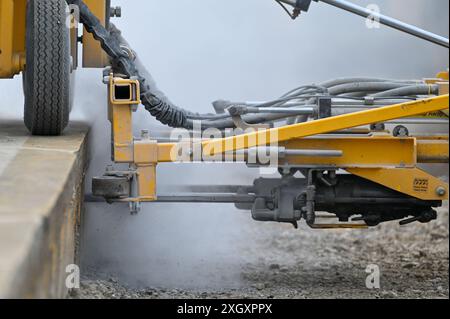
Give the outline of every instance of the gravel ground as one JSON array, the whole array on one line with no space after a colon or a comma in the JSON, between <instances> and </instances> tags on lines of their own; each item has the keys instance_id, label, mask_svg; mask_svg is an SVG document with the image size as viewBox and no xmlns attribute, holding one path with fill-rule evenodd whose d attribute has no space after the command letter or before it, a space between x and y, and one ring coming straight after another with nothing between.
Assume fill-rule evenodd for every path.
<instances>
[{"instance_id":1,"label":"gravel ground","mask_svg":"<svg viewBox=\"0 0 450 319\"><path fill-rule=\"evenodd\" d=\"M83 281L81 289L72 293L72 298L106 298L110 299L137 298L151 299L232 298L288 298L293 299L316 298L449 298L449 218L448 209L442 209L437 221L427 224L414 224L407 226L399 226L396 222L384 224L376 228L365 230L310 230L303 224L298 231L294 231L291 226L266 223L255 224L246 217L242 221L250 225L246 229L255 242L250 246L236 247L241 255L246 256L248 261L241 265L240 274L243 287L236 289L207 289L197 290L149 287L136 289L128 287L114 278L103 280L91 276ZM366 288L366 267L372 264L378 265L381 275L381 289L370 290Z\"/></svg>"}]
</instances>

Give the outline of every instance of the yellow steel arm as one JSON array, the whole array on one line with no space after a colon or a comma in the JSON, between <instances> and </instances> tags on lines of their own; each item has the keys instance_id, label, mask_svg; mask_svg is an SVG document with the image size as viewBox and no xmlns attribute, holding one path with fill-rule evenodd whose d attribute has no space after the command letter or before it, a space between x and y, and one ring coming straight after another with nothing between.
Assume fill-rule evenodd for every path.
<instances>
[{"instance_id":1,"label":"yellow steel arm","mask_svg":"<svg viewBox=\"0 0 450 319\"><path fill-rule=\"evenodd\" d=\"M445 200L448 196L448 185L416 167L418 163L448 163L448 136L430 137L393 137L389 135L356 137L345 135L340 137L320 134L347 129L377 122L381 122L441 110L448 108L448 95L425 100L400 104L304 123L222 139L203 140L200 145L204 154L212 154L204 150L209 148L215 155L274 143L287 149L320 150L342 150L342 156L328 158L309 156L294 156L281 159L280 165L294 165L308 167L321 166L345 169L351 173L422 200ZM138 196L128 201L156 201L156 167L158 163L178 161L174 151L180 143L157 143L148 137L135 141L132 132L132 111L139 103L139 83L134 80L115 78L111 74L109 90L109 117L112 124L113 160L119 163L130 163L136 172Z\"/></svg>"},{"instance_id":2,"label":"yellow steel arm","mask_svg":"<svg viewBox=\"0 0 450 319\"><path fill-rule=\"evenodd\" d=\"M334 117L267 130L221 139L210 140L202 142L202 148L209 150L208 156L249 148L266 145L276 142L283 142L298 138L302 138L320 134L333 132L350 128L412 116L437 111L448 109L449 105L449 94L422 100L399 104Z\"/></svg>"},{"instance_id":3,"label":"yellow steel arm","mask_svg":"<svg viewBox=\"0 0 450 319\"><path fill-rule=\"evenodd\" d=\"M364 178L385 186L396 191L424 200L447 200L449 188L448 184L418 168L353 168L346 170L353 174Z\"/></svg>"},{"instance_id":4,"label":"yellow steel arm","mask_svg":"<svg viewBox=\"0 0 450 319\"><path fill-rule=\"evenodd\" d=\"M83 51L82 55L83 61L83 67L88 68L101 68L107 66L109 63L108 57L101 47L100 43L89 33L84 29L83 36ZM109 13L106 6L108 1L104 0L84 0L84 2L100 21L105 26L109 17L107 16Z\"/></svg>"}]
</instances>

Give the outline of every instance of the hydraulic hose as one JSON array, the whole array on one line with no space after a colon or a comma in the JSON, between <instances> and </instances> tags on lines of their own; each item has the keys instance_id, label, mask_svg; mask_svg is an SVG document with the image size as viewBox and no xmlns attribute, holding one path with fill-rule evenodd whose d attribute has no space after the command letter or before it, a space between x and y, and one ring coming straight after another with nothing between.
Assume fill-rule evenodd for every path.
<instances>
[{"instance_id":1,"label":"hydraulic hose","mask_svg":"<svg viewBox=\"0 0 450 319\"><path fill-rule=\"evenodd\" d=\"M169 99L163 92L159 90L152 76L147 70L116 27L111 24L107 30L89 9L82 0L66 0L68 4L75 5L79 7L80 19L86 29L100 43L102 48L109 56L113 70L128 77L138 79L141 86L141 99L145 109L161 123L172 127L192 129L196 120L201 120L202 129L213 128L223 129L236 127L231 116L225 113L221 114L197 114L176 106ZM325 82L319 85L310 85L297 88L285 94L281 98L255 106L259 108L270 107L290 107L286 104L293 102L298 105L306 105L313 104L319 96L328 96L332 98L345 98L344 94L354 95L355 99L364 100L358 96L365 94L373 94L372 97L400 97L416 95L436 94L437 90L436 86L429 86L420 81L402 81L371 78L344 78ZM268 113L242 115L242 119L251 124L265 123L282 119L292 119L292 114ZM300 119L305 121L305 115Z\"/></svg>"},{"instance_id":2,"label":"hydraulic hose","mask_svg":"<svg viewBox=\"0 0 450 319\"><path fill-rule=\"evenodd\" d=\"M398 97L408 96L431 95L439 95L439 85L429 85L423 84L421 85L416 85L403 87L382 92L378 93L372 95L372 97Z\"/></svg>"},{"instance_id":3,"label":"hydraulic hose","mask_svg":"<svg viewBox=\"0 0 450 319\"><path fill-rule=\"evenodd\" d=\"M331 95L339 95L348 93L365 92L377 92L390 90L400 88L408 85L407 84L388 82L354 82L356 83L351 83L339 85L333 87L329 89L328 93Z\"/></svg>"}]
</instances>

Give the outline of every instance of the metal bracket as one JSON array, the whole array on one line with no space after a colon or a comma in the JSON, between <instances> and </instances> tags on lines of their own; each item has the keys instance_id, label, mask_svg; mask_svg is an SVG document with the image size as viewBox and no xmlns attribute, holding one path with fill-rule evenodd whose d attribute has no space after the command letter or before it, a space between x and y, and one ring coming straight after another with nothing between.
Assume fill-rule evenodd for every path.
<instances>
[{"instance_id":1,"label":"metal bracket","mask_svg":"<svg viewBox=\"0 0 450 319\"><path fill-rule=\"evenodd\" d=\"M233 105L225 109L229 112L236 127L236 128L244 130L244 131L248 129L269 129L272 127L268 124L250 124L245 121L242 117L245 113L246 106Z\"/></svg>"}]
</instances>

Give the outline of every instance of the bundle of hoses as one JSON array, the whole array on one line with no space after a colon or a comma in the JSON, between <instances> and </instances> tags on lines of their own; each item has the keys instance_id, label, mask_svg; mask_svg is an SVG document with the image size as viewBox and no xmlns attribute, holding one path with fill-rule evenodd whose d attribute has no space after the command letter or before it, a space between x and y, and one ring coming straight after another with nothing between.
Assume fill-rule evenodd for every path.
<instances>
[{"instance_id":1,"label":"bundle of hoses","mask_svg":"<svg viewBox=\"0 0 450 319\"><path fill-rule=\"evenodd\" d=\"M126 75L131 78L137 78L141 86L141 100L147 111L161 123L173 127L190 129L194 128L194 121L201 121L201 128L205 129L213 127L220 129L231 128L235 126L231 114L224 112L220 114L199 114L191 112L176 106L158 89L151 75L145 68L135 53L121 35L120 31L111 24L108 31L98 19L81 0L67 0L68 4L79 6L80 21L101 45L102 49L109 55L114 72ZM302 86L287 93L275 100L254 105L261 109L268 107L295 107L313 104L320 97L330 97L335 99L356 100L364 104L368 97L373 101L378 101L388 104L397 101L416 99L422 96L436 95L438 91L438 86L426 84L422 81L403 81L372 78L342 78L315 85ZM296 118L291 114L258 112L258 114L246 114L241 117L249 124L269 123L275 121ZM217 101L216 104L223 110L235 104L227 101Z\"/></svg>"}]
</instances>

